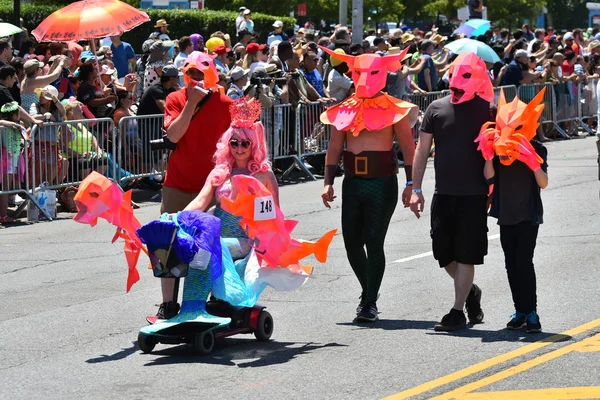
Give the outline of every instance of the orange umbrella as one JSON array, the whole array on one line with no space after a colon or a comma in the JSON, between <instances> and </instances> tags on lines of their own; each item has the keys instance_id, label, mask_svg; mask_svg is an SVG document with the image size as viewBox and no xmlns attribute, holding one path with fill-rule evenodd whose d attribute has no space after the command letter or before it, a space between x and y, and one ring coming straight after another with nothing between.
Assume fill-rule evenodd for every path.
<instances>
[{"instance_id":1,"label":"orange umbrella","mask_svg":"<svg viewBox=\"0 0 600 400\"><path fill-rule=\"evenodd\" d=\"M109 36L120 35L150 20L147 14L119 0L82 0L70 4L47 17L32 33L39 42L50 42L87 40Z\"/></svg>"}]
</instances>

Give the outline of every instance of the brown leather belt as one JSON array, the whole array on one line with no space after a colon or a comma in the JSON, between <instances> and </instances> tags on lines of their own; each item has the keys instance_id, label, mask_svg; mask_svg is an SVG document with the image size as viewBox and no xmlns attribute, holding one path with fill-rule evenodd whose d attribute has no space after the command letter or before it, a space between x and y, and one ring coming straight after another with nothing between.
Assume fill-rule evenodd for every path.
<instances>
[{"instance_id":1,"label":"brown leather belt","mask_svg":"<svg viewBox=\"0 0 600 400\"><path fill-rule=\"evenodd\" d=\"M391 149L390 151L364 151L356 155L348 151L344 151L343 158L345 177L355 177L369 179L396 175L398 172L398 162L394 153Z\"/></svg>"}]
</instances>

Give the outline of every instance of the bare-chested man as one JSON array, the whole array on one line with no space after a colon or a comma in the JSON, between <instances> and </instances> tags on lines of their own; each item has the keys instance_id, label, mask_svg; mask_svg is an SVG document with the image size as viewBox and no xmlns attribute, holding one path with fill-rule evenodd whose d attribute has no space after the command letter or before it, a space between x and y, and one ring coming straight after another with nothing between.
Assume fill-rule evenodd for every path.
<instances>
[{"instance_id":1,"label":"bare-chested man","mask_svg":"<svg viewBox=\"0 0 600 400\"><path fill-rule=\"evenodd\" d=\"M362 292L355 322L375 322L379 317L376 303L385 268L384 242L388 227L398 200L398 163L394 146L394 136L400 146L405 160L406 186L402 194L403 207L408 207L412 190L412 160L415 148L410 131L417 118L417 107L410 103L396 99L381 92L385 86L388 71L394 72L398 70L407 51L395 55L382 57L374 54L366 54L355 57L336 53L324 48L331 56L346 62L353 75L355 94L341 103L329 109L321 115L321 122L334 125L332 136L329 142L326 158L325 186L322 195L323 202L326 207L335 199L333 183L338 163L342 154L345 173L342 189L342 231L348 259L354 272L360 283Z\"/></svg>"}]
</instances>

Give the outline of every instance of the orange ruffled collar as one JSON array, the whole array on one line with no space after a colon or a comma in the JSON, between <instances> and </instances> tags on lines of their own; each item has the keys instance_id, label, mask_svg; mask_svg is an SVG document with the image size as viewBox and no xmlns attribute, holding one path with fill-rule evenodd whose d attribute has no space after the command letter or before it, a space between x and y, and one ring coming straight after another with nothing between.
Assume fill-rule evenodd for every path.
<instances>
[{"instance_id":1,"label":"orange ruffled collar","mask_svg":"<svg viewBox=\"0 0 600 400\"><path fill-rule=\"evenodd\" d=\"M374 98L358 98L354 94L339 104L332 107L321 114L320 119L323 123L335 126L335 128L341 131L351 131L354 136L358 136L363 130L376 131L392 125L398 122L407 116L410 118L412 127L416 121L418 116L418 106L383 93L379 96Z\"/></svg>"}]
</instances>

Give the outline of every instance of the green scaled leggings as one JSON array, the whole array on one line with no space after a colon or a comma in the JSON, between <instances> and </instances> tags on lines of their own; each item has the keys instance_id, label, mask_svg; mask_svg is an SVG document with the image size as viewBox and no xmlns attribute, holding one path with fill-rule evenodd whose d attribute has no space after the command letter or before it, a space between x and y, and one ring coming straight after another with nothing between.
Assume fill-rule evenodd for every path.
<instances>
[{"instance_id":1,"label":"green scaled leggings","mask_svg":"<svg viewBox=\"0 0 600 400\"><path fill-rule=\"evenodd\" d=\"M398 199L398 183L396 175L374 179L344 178L342 189L342 230L347 256L352 268L362 287L362 298L368 301L376 301L385 270L384 242L391 218L394 212Z\"/></svg>"}]
</instances>

